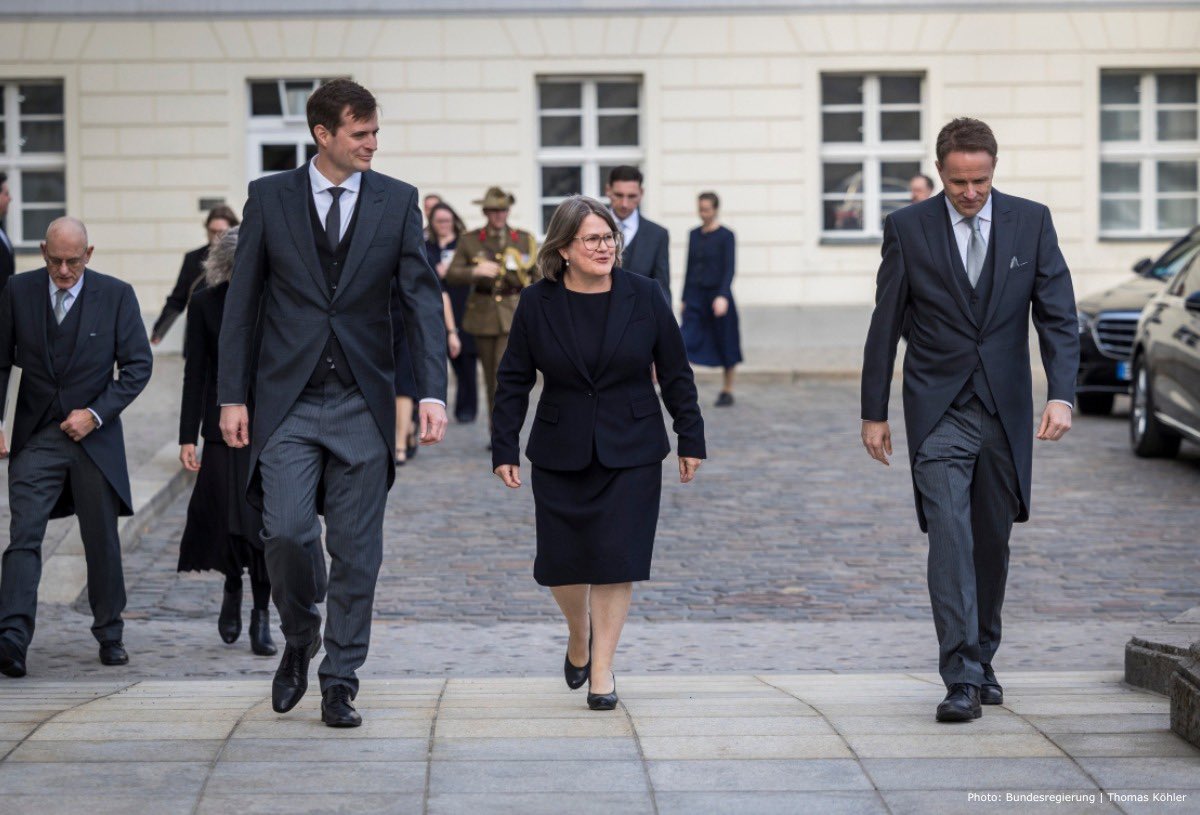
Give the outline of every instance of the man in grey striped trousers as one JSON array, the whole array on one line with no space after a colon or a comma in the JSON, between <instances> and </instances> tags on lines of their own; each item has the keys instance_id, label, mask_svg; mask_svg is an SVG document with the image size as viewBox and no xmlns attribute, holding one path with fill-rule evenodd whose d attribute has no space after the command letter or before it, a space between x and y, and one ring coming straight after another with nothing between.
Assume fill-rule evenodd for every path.
<instances>
[{"instance_id":1,"label":"man in grey striped trousers","mask_svg":"<svg viewBox=\"0 0 1200 815\"><path fill-rule=\"evenodd\" d=\"M1028 343L1030 313L1038 336L1049 392L1036 436L1043 441L1058 441L1070 428L1079 350L1076 315L1070 278L1047 207L991 189L998 149L992 130L982 121L964 118L951 121L938 135L936 153L944 192L893 213L886 220L875 307L865 348L862 378L862 441L871 456L886 465L892 452L888 407L897 343L902 332L907 341L903 389L905 420L919 524L929 537L927 577L939 647L939 669L948 693L935 712L939 721L969 721L982 715L981 704L1002 704L1004 693L991 665L1001 639L1001 612L1009 562L1009 538L1013 523L1029 519L1033 426L1032 385Z\"/></svg>"}]
</instances>

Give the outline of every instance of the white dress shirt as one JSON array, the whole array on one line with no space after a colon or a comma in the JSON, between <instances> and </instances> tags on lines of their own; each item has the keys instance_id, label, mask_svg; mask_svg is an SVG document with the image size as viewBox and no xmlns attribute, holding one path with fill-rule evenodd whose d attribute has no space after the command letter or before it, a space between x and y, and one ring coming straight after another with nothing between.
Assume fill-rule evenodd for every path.
<instances>
[{"instance_id":1,"label":"white dress shirt","mask_svg":"<svg viewBox=\"0 0 1200 815\"><path fill-rule=\"evenodd\" d=\"M77 300L84 284L84 274L81 274L79 278L74 285L67 290L67 294L63 301L64 320L66 315ZM54 282L52 278L49 279L49 291L51 307L53 309L55 302L55 296L59 288ZM93 416L96 422L97 428L102 427L102 421L98 414L89 407L87 409Z\"/></svg>"},{"instance_id":2,"label":"white dress shirt","mask_svg":"<svg viewBox=\"0 0 1200 815\"><path fill-rule=\"evenodd\" d=\"M624 221L614 216L623 234L623 246L628 247L636 235L640 225L640 217L639 210L635 209Z\"/></svg>"},{"instance_id":3,"label":"white dress shirt","mask_svg":"<svg viewBox=\"0 0 1200 815\"><path fill-rule=\"evenodd\" d=\"M2 227L0 227L0 240L7 248L11 252L15 252L13 245L11 241Z\"/></svg>"},{"instance_id":4,"label":"white dress shirt","mask_svg":"<svg viewBox=\"0 0 1200 815\"><path fill-rule=\"evenodd\" d=\"M327 190L338 185L343 190L339 199L341 221L338 234L340 240L345 234L353 215L360 191L362 174L357 172L348 177L340 184L335 184L324 177L316 167L315 158L309 162L309 174L313 198L319 220L324 226L334 198Z\"/></svg>"}]
</instances>

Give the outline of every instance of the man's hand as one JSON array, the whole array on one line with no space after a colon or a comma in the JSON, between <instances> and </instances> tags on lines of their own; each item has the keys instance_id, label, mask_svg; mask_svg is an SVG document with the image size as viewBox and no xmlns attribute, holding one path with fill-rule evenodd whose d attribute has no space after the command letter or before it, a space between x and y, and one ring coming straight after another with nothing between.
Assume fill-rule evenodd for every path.
<instances>
[{"instance_id":1,"label":"man's hand","mask_svg":"<svg viewBox=\"0 0 1200 815\"><path fill-rule=\"evenodd\" d=\"M448 354L451 359L457 359L462 350L462 343L458 333L449 333L447 342L448 344Z\"/></svg>"},{"instance_id":2,"label":"man's hand","mask_svg":"<svg viewBox=\"0 0 1200 815\"><path fill-rule=\"evenodd\" d=\"M1036 439L1043 440L1056 441L1060 439L1072 428L1072 409L1067 405L1061 402L1049 402L1045 407L1039 428L1036 435Z\"/></svg>"},{"instance_id":3,"label":"man's hand","mask_svg":"<svg viewBox=\"0 0 1200 815\"><path fill-rule=\"evenodd\" d=\"M448 420L445 407L435 402L420 402L419 410L420 445L427 446L443 441L448 424Z\"/></svg>"},{"instance_id":4,"label":"man's hand","mask_svg":"<svg viewBox=\"0 0 1200 815\"><path fill-rule=\"evenodd\" d=\"M196 454L196 444L185 444L180 447L179 459L184 469L193 472L199 471L200 467L199 461Z\"/></svg>"},{"instance_id":5,"label":"man's hand","mask_svg":"<svg viewBox=\"0 0 1200 815\"><path fill-rule=\"evenodd\" d=\"M873 459L879 461L886 466L890 466L888 456L892 455L893 451L889 423L885 421L873 421L863 420L862 425L861 436L863 445Z\"/></svg>"},{"instance_id":6,"label":"man's hand","mask_svg":"<svg viewBox=\"0 0 1200 815\"><path fill-rule=\"evenodd\" d=\"M3 430L0 430L0 459L6 459L9 453L4 432Z\"/></svg>"},{"instance_id":7,"label":"man's hand","mask_svg":"<svg viewBox=\"0 0 1200 815\"><path fill-rule=\"evenodd\" d=\"M504 464L499 466L494 469L494 474L498 476L504 483L508 487L514 489L521 487L522 483L520 479L519 465Z\"/></svg>"},{"instance_id":8,"label":"man's hand","mask_svg":"<svg viewBox=\"0 0 1200 815\"><path fill-rule=\"evenodd\" d=\"M151 344L156 346L160 344L162 340L162 336L153 336L149 339Z\"/></svg>"},{"instance_id":9,"label":"man's hand","mask_svg":"<svg viewBox=\"0 0 1200 815\"><path fill-rule=\"evenodd\" d=\"M74 409L60 425L60 429L64 432L75 442L79 442L98 426L94 415L88 409Z\"/></svg>"},{"instance_id":10,"label":"man's hand","mask_svg":"<svg viewBox=\"0 0 1200 815\"><path fill-rule=\"evenodd\" d=\"M475 278L487 280L496 278L504 271L502 267L493 261L487 260L480 260L473 268L473 274Z\"/></svg>"},{"instance_id":11,"label":"man's hand","mask_svg":"<svg viewBox=\"0 0 1200 815\"><path fill-rule=\"evenodd\" d=\"M243 448L249 444L249 418L248 411L245 405L226 405L221 407L220 419L219 424L224 442L229 448Z\"/></svg>"},{"instance_id":12,"label":"man's hand","mask_svg":"<svg viewBox=\"0 0 1200 815\"><path fill-rule=\"evenodd\" d=\"M701 464L701 459L688 457L679 457L678 464L681 483L690 483L694 478Z\"/></svg>"},{"instance_id":13,"label":"man's hand","mask_svg":"<svg viewBox=\"0 0 1200 815\"><path fill-rule=\"evenodd\" d=\"M723 296L717 296L713 301L712 307L714 316L718 318L723 318L727 314L729 307L729 300Z\"/></svg>"}]
</instances>

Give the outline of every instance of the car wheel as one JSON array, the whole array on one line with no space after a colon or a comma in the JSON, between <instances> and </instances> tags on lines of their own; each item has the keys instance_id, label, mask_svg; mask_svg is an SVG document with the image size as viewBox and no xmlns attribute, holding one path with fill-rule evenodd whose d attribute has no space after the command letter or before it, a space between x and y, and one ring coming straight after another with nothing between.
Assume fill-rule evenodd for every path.
<instances>
[{"instance_id":1,"label":"car wheel","mask_svg":"<svg viewBox=\"0 0 1200 815\"><path fill-rule=\"evenodd\" d=\"M1111 413L1114 402L1114 394L1108 393L1085 393L1077 395L1079 410L1086 415L1107 415Z\"/></svg>"},{"instance_id":2,"label":"car wheel","mask_svg":"<svg viewBox=\"0 0 1200 815\"><path fill-rule=\"evenodd\" d=\"M1138 359L1134 364L1132 399L1130 418L1131 443L1134 453L1140 457L1174 457L1180 448L1181 437L1157 420L1154 414L1152 390L1150 386L1150 373L1142 360Z\"/></svg>"}]
</instances>

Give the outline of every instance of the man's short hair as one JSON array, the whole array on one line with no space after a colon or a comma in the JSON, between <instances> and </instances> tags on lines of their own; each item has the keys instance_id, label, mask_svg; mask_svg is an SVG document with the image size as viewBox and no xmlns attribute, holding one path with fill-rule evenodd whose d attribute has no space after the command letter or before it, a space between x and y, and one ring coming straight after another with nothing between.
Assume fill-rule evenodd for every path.
<instances>
[{"instance_id":1,"label":"man's short hair","mask_svg":"<svg viewBox=\"0 0 1200 815\"><path fill-rule=\"evenodd\" d=\"M933 180L930 176L920 173L912 177L922 179L926 185L931 194L935 190L935 185Z\"/></svg>"},{"instance_id":2,"label":"man's short hair","mask_svg":"<svg viewBox=\"0 0 1200 815\"><path fill-rule=\"evenodd\" d=\"M0 171L0 186L7 182L8 178L7 173Z\"/></svg>"},{"instance_id":3,"label":"man's short hair","mask_svg":"<svg viewBox=\"0 0 1200 815\"><path fill-rule=\"evenodd\" d=\"M315 142L315 127L322 124L331 134L335 134L342 120L342 113L348 106L352 120L364 121L376 112L378 107L375 98L367 89L351 80L341 78L331 80L318 87L307 100L306 110L308 126Z\"/></svg>"},{"instance_id":4,"label":"man's short hair","mask_svg":"<svg viewBox=\"0 0 1200 815\"><path fill-rule=\"evenodd\" d=\"M232 208L225 204L221 204L211 209L206 217L205 224L206 227L214 221L219 219L224 220L232 227L238 226L240 222L238 217Z\"/></svg>"},{"instance_id":5,"label":"man's short hair","mask_svg":"<svg viewBox=\"0 0 1200 815\"><path fill-rule=\"evenodd\" d=\"M611 169L608 179L608 185L610 186L615 183L620 182L634 181L641 185L643 184L643 175L637 167L629 165L621 165Z\"/></svg>"},{"instance_id":6,"label":"man's short hair","mask_svg":"<svg viewBox=\"0 0 1200 815\"><path fill-rule=\"evenodd\" d=\"M700 201L707 201L712 205L714 209L720 209L720 203L718 195L714 192L710 191L706 191L699 194L697 200Z\"/></svg>"},{"instance_id":7,"label":"man's short hair","mask_svg":"<svg viewBox=\"0 0 1200 815\"><path fill-rule=\"evenodd\" d=\"M965 117L961 117L953 120L941 129L936 142L936 156L939 163L944 162L946 156L952 152L987 152L994 160L997 156L998 148L994 134L990 127L981 120Z\"/></svg>"}]
</instances>

